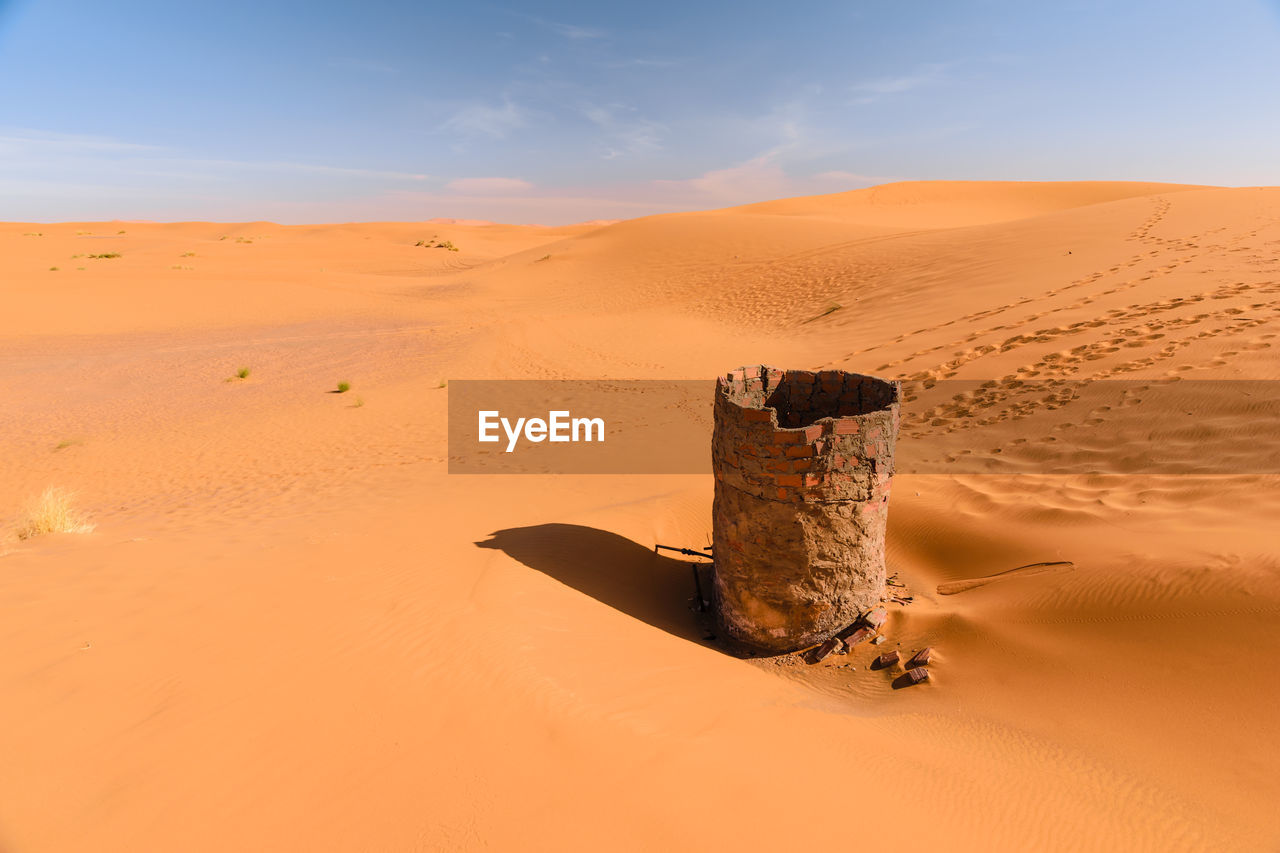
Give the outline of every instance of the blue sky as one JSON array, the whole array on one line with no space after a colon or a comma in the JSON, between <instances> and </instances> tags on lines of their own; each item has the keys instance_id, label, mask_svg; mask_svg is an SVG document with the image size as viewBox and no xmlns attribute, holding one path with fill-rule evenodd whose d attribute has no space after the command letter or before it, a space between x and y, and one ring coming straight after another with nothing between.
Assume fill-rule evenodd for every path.
<instances>
[{"instance_id":1,"label":"blue sky","mask_svg":"<svg viewBox=\"0 0 1280 853\"><path fill-rule=\"evenodd\" d=\"M842 2L453 3L134 0L0 0L0 220L193 219L305 222L453 217L548 224L711 207L909 179L1155 180L1232 185L1280 185L1280 1L1040 2L1021 0L846 0Z\"/></svg>"}]
</instances>

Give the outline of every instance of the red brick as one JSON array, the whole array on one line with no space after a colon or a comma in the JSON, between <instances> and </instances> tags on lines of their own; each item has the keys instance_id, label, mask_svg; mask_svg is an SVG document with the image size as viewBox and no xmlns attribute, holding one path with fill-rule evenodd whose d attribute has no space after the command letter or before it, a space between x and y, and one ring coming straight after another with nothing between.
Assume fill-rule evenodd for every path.
<instances>
[{"instance_id":1,"label":"red brick","mask_svg":"<svg viewBox=\"0 0 1280 853\"><path fill-rule=\"evenodd\" d=\"M874 426L866 432L865 437L869 440L879 440L883 435L883 429L879 426Z\"/></svg>"},{"instance_id":2,"label":"red brick","mask_svg":"<svg viewBox=\"0 0 1280 853\"><path fill-rule=\"evenodd\" d=\"M824 481L824 477L819 474L805 474L803 483L805 487L813 487L822 485Z\"/></svg>"},{"instance_id":3,"label":"red brick","mask_svg":"<svg viewBox=\"0 0 1280 853\"><path fill-rule=\"evenodd\" d=\"M802 476L797 474L785 474L776 477L776 481L779 486L787 486L800 487L803 482Z\"/></svg>"},{"instance_id":4,"label":"red brick","mask_svg":"<svg viewBox=\"0 0 1280 853\"><path fill-rule=\"evenodd\" d=\"M834 433L837 435L855 435L859 433L860 429L860 422L855 418L842 418L835 421L834 426Z\"/></svg>"},{"instance_id":5,"label":"red brick","mask_svg":"<svg viewBox=\"0 0 1280 853\"><path fill-rule=\"evenodd\" d=\"M773 441L779 445L792 445L804 443L804 434L798 431L784 431L780 430L773 433Z\"/></svg>"},{"instance_id":6,"label":"red brick","mask_svg":"<svg viewBox=\"0 0 1280 853\"><path fill-rule=\"evenodd\" d=\"M793 492L789 489L780 487L776 491L776 496L778 500L788 500Z\"/></svg>"},{"instance_id":7,"label":"red brick","mask_svg":"<svg viewBox=\"0 0 1280 853\"><path fill-rule=\"evenodd\" d=\"M786 455L789 457L811 457L815 455L815 448L811 445L794 445L786 448Z\"/></svg>"},{"instance_id":8,"label":"red brick","mask_svg":"<svg viewBox=\"0 0 1280 853\"><path fill-rule=\"evenodd\" d=\"M737 451L740 456L755 457L759 455L757 449L754 445L746 444L738 445Z\"/></svg>"},{"instance_id":9,"label":"red brick","mask_svg":"<svg viewBox=\"0 0 1280 853\"><path fill-rule=\"evenodd\" d=\"M818 439L824 434L824 427L820 424L814 424L804 429L804 435L805 441L810 442L816 441Z\"/></svg>"},{"instance_id":10,"label":"red brick","mask_svg":"<svg viewBox=\"0 0 1280 853\"><path fill-rule=\"evenodd\" d=\"M742 420L751 423L766 423L772 421L773 413L770 409L743 408L742 413Z\"/></svg>"}]
</instances>

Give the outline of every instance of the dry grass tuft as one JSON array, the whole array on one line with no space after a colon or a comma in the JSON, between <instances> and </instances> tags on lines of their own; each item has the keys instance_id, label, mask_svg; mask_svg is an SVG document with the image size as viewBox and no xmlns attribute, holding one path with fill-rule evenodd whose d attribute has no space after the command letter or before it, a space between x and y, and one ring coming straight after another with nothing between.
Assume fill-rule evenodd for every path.
<instances>
[{"instance_id":1,"label":"dry grass tuft","mask_svg":"<svg viewBox=\"0 0 1280 853\"><path fill-rule=\"evenodd\" d=\"M88 522L72 505L73 493L56 487L50 487L28 505L18 527L17 534L18 539L23 540L46 534L59 533L89 533L94 529L94 525Z\"/></svg>"}]
</instances>

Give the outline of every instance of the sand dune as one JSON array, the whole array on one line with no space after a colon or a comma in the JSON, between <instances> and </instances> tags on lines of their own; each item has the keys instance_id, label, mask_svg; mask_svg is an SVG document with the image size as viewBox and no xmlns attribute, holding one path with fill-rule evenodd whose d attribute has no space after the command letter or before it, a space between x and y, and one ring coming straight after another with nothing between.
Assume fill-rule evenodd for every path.
<instances>
[{"instance_id":1,"label":"sand dune","mask_svg":"<svg viewBox=\"0 0 1280 853\"><path fill-rule=\"evenodd\" d=\"M0 622L6 654L0 656L0 850L787 849L877 841L894 849L1273 849L1280 844L1280 742L1273 721L1280 688L1265 663L1279 651L1280 573L1273 532L1280 479L1246 454L1235 473L1147 474L1105 437L1161 430L1161 389L1185 379L1275 379L1280 304L1280 191L1126 183L1009 184L910 183L712 211L556 228L431 222L301 226L198 223L6 224L0 227L0 436ZM652 543L709 543L710 477L447 476L445 380L464 378L706 377L754 362L873 371L918 383L999 380L993 391L908 407L901 443L955 443L955 470L898 476L890 512L889 563L915 599L890 613L888 648L937 650L934 680L902 692L868 669L869 646L829 667L737 660L706 640L688 606L688 565L652 555ZM19 507L50 485L72 490L95 532L16 540ZM1044 408L1011 382L1132 380L1114 402ZM1192 459L1235 449L1257 424L1239 407L1173 437Z\"/></svg>"},{"instance_id":2,"label":"sand dune","mask_svg":"<svg viewBox=\"0 0 1280 853\"><path fill-rule=\"evenodd\" d=\"M771 215L830 219L844 223L907 230L956 227L1010 221L1052 212L1100 204L1111 201L1205 188L1191 185L1142 182L1094 182L909 181L820 196L804 197L752 204L728 209L729 213L763 213Z\"/></svg>"}]
</instances>

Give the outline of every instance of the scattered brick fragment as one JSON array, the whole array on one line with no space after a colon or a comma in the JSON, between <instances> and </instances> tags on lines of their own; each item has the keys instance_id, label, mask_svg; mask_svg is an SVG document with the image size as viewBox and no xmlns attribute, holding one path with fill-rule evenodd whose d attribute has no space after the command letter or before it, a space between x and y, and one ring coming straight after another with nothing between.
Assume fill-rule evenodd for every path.
<instances>
[{"instance_id":1,"label":"scattered brick fragment","mask_svg":"<svg viewBox=\"0 0 1280 853\"><path fill-rule=\"evenodd\" d=\"M842 645L842 641L837 637L832 637L821 644L812 651L810 658L810 662L815 664L823 660L835 651Z\"/></svg>"},{"instance_id":2,"label":"scattered brick fragment","mask_svg":"<svg viewBox=\"0 0 1280 853\"><path fill-rule=\"evenodd\" d=\"M900 659L899 651L893 650L878 657L872 664L872 668L878 670L888 668L898 663Z\"/></svg>"},{"instance_id":3,"label":"scattered brick fragment","mask_svg":"<svg viewBox=\"0 0 1280 853\"><path fill-rule=\"evenodd\" d=\"M918 667L909 670L896 678L892 683L893 689L899 689L915 685L929 680L930 674L928 669L922 667Z\"/></svg>"},{"instance_id":4,"label":"scattered brick fragment","mask_svg":"<svg viewBox=\"0 0 1280 853\"><path fill-rule=\"evenodd\" d=\"M932 650L929 646L915 653L905 665L909 669L927 666L931 661Z\"/></svg>"},{"instance_id":5,"label":"scattered brick fragment","mask_svg":"<svg viewBox=\"0 0 1280 853\"><path fill-rule=\"evenodd\" d=\"M855 645L869 638L874 633L872 629L864 626L860 627L844 638L845 645L850 648Z\"/></svg>"}]
</instances>

